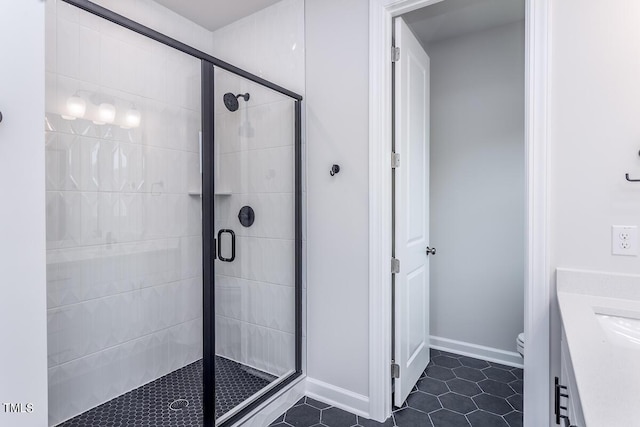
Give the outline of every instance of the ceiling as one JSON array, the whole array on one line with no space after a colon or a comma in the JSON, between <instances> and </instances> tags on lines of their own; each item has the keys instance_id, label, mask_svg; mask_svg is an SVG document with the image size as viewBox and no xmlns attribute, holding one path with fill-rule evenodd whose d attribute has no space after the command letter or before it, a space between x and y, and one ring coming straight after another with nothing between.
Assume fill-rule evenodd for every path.
<instances>
[{"instance_id":1,"label":"ceiling","mask_svg":"<svg viewBox=\"0 0 640 427\"><path fill-rule=\"evenodd\" d=\"M427 45L432 42L487 29L497 26L519 21L525 18L525 9L524 0L446 0L403 15L406 22L423 45Z\"/></svg>"},{"instance_id":2,"label":"ceiling","mask_svg":"<svg viewBox=\"0 0 640 427\"><path fill-rule=\"evenodd\" d=\"M281 0L154 0L158 3L168 8L182 16L211 31L214 31L229 24L274 4Z\"/></svg>"}]
</instances>

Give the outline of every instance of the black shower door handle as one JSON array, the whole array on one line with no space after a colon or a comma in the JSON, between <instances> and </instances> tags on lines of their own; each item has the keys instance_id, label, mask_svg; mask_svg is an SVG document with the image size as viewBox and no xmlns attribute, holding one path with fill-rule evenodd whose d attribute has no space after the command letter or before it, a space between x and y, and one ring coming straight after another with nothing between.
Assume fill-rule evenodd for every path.
<instances>
[{"instance_id":1,"label":"black shower door handle","mask_svg":"<svg viewBox=\"0 0 640 427\"><path fill-rule=\"evenodd\" d=\"M235 240L235 234L233 230L227 229L222 229L218 231L217 240L217 253L219 261L228 262L233 262L235 258L236 249ZM227 233L231 235L232 248L231 251L231 258L226 258L222 256L222 234Z\"/></svg>"}]
</instances>

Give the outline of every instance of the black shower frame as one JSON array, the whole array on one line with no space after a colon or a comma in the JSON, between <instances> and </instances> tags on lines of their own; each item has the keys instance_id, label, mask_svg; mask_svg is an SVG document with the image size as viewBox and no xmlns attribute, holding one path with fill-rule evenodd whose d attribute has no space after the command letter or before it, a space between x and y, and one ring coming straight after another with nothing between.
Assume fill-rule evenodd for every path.
<instances>
[{"instance_id":1,"label":"black shower frame","mask_svg":"<svg viewBox=\"0 0 640 427\"><path fill-rule=\"evenodd\" d=\"M303 97L296 93L203 52L188 45L87 0L61 0L64 2L184 53L201 60L202 118L202 161L203 273L203 389L204 427L215 427L215 298L214 294L215 274L214 179L214 68L218 67L289 97L295 102L295 230L295 372L283 379L274 387L266 391L218 426L223 427L230 426L245 417L259 406L302 375L302 272L301 268L302 256L302 230L301 127L301 106Z\"/></svg>"}]
</instances>

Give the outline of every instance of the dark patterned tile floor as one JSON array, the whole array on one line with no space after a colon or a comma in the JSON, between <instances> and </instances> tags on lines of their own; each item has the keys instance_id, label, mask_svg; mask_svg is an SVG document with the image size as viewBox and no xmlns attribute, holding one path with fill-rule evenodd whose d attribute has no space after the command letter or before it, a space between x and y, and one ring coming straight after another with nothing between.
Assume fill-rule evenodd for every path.
<instances>
[{"instance_id":1,"label":"dark patterned tile floor","mask_svg":"<svg viewBox=\"0 0 640 427\"><path fill-rule=\"evenodd\" d=\"M170 426L199 427L203 424L202 391L202 361L200 360L184 367L143 386L115 398L99 406L81 414L61 424L62 427L143 427ZM184 399L189 402L188 406L178 411L170 409L169 405L177 399Z\"/></svg>"},{"instance_id":2,"label":"dark patterned tile floor","mask_svg":"<svg viewBox=\"0 0 640 427\"><path fill-rule=\"evenodd\" d=\"M522 392L523 374L522 369L514 368L495 363L431 349L430 363L411 393L402 408L396 408L390 418L383 423L378 423L306 397L303 398L270 425L276 427L372 427L376 426L393 427L521 427L523 423L522 404Z\"/></svg>"},{"instance_id":3,"label":"dark patterned tile floor","mask_svg":"<svg viewBox=\"0 0 640 427\"><path fill-rule=\"evenodd\" d=\"M227 359L217 356L215 367L215 379L216 383L215 390L215 408L216 418L220 417L243 402L250 397L274 381L276 377Z\"/></svg>"},{"instance_id":4,"label":"dark patterned tile floor","mask_svg":"<svg viewBox=\"0 0 640 427\"><path fill-rule=\"evenodd\" d=\"M202 392L202 359L143 386L115 398L59 425L63 427L165 427L202 427L203 421ZM221 357L217 356L215 369L216 381L216 392L215 413L218 418L272 382L276 377ZM181 398L188 402L187 406L177 410L170 408L171 403Z\"/></svg>"}]
</instances>

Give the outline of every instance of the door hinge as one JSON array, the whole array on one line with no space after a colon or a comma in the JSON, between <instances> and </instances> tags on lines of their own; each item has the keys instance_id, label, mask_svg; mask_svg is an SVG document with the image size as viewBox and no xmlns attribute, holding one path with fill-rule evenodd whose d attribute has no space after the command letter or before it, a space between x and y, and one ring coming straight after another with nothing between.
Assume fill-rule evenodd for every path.
<instances>
[{"instance_id":1,"label":"door hinge","mask_svg":"<svg viewBox=\"0 0 640 427\"><path fill-rule=\"evenodd\" d=\"M391 158L391 166L392 168L396 168L400 166L400 155L401 154L393 152Z\"/></svg>"},{"instance_id":2,"label":"door hinge","mask_svg":"<svg viewBox=\"0 0 640 427\"><path fill-rule=\"evenodd\" d=\"M392 258L391 261L391 272L392 274L396 274L400 272L400 262L398 259Z\"/></svg>"},{"instance_id":3,"label":"door hinge","mask_svg":"<svg viewBox=\"0 0 640 427\"><path fill-rule=\"evenodd\" d=\"M392 62L396 62L400 60L400 48L398 47L392 47Z\"/></svg>"},{"instance_id":4,"label":"door hinge","mask_svg":"<svg viewBox=\"0 0 640 427\"><path fill-rule=\"evenodd\" d=\"M392 363L391 368L391 374L394 379L400 378L400 367L398 364Z\"/></svg>"}]
</instances>

